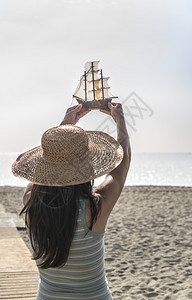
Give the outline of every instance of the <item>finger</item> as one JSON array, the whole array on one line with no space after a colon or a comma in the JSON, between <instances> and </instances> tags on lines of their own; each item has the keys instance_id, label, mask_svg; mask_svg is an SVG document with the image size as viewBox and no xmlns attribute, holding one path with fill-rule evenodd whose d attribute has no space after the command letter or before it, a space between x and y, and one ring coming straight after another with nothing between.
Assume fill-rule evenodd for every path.
<instances>
[{"instance_id":1,"label":"finger","mask_svg":"<svg viewBox=\"0 0 192 300\"><path fill-rule=\"evenodd\" d=\"M100 111L106 114L111 115L110 111L104 110L105 109L100 109Z\"/></svg>"},{"instance_id":2,"label":"finger","mask_svg":"<svg viewBox=\"0 0 192 300\"><path fill-rule=\"evenodd\" d=\"M107 104L109 111L111 108L112 104L109 102Z\"/></svg>"},{"instance_id":3,"label":"finger","mask_svg":"<svg viewBox=\"0 0 192 300\"><path fill-rule=\"evenodd\" d=\"M79 120L79 119L86 115L87 113L91 111L92 110L88 110L81 113L78 113L76 116L75 121L75 125Z\"/></svg>"},{"instance_id":4,"label":"finger","mask_svg":"<svg viewBox=\"0 0 192 300\"><path fill-rule=\"evenodd\" d=\"M79 106L77 105L73 106L72 106L67 109L68 112L75 109L75 108Z\"/></svg>"},{"instance_id":5,"label":"finger","mask_svg":"<svg viewBox=\"0 0 192 300\"><path fill-rule=\"evenodd\" d=\"M119 103L111 102L109 102L108 105L110 107L117 107Z\"/></svg>"},{"instance_id":6,"label":"finger","mask_svg":"<svg viewBox=\"0 0 192 300\"><path fill-rule=\"evenodd\" d=\"M78 117L81 118L87 114L87 113L91 111L89 110L90 111L85 111L78 114Z\"/></svg>"},{"instance_id":7,"label":"finger","mask_svg":"<svg viewBox=\"0 0 192 300\"><path fill-rule=\"evenodd\" d=\"M88 109L85 109L83 106L80 112L80 113L85 111L89 111L88 112L92 110Z\"/></svg>"},{"instance_id":8,"label":"finger","mask_svg":"<svg viewBox=\"0 0 192 300\"><path fill-rule=\"evenodd\" d=\"M110 110L106 108L104 109L100 109L101 112L110 112Z\"/></svg>"},{"instance_id":9,"label":"finger","mask_svg":"<svg viewBox=\"0 0 192 300\"><path fill-rule=\"evenodd\" d=\"M82 106L82 104L78 104L78 105L73 106L69 108L68 108L67 112L69 113L70 112L77 112L81 110Z\"/></svg>"},{"instance_id":10,"label":"finger","mask_svg":"<svg viewBox=\"0 0 192 300\"><path fill-rule=\"evenodd\" d=\"M80 104L76 106L73 110L75 112L79 112L82 108L82 104Z\"/></svg>"}]
</instances>

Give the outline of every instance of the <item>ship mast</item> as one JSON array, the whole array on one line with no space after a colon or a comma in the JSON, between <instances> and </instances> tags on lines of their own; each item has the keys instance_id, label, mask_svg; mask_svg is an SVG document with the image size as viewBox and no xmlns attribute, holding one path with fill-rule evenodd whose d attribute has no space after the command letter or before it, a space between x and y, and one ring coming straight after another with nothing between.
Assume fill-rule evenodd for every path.
<instances>
[{"instance_id":1,"label":"ship mast","mask_svg":"<svg viewBox=\"0 0 192 300\"><path fill-rule=\"evenodd\" d=\"M84 74L85 88L85 100L87 100L87 87L86 76L86 72L85 70Z\"/></svg>"},{"instance_id":2,"label":"ship mast","mask_svg":"<svg viewBox=\"0 0 192 300\"><path fill-rule=\"evenodd\" d=\"M94 101L95 99L95 91L94 78L94 65L92 61L92 72L93 86L93 91Z\"/></svg>"},{"instance_id":3,"label":"ship mast","mask_svg":"<svg viewBox=\"0 0 192 300\"><path fill-rule=\"evenodd\" d=\"M103 80L103 76L102 69L100 70L101 78L102 92L102 97L104 100L104 91Z\"/></svg>"}]
</instances>

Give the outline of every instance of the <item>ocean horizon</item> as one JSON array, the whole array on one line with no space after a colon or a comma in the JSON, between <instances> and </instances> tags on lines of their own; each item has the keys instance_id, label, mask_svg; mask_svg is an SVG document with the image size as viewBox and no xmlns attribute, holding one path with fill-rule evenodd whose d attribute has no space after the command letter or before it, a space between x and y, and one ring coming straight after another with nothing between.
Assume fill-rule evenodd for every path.
<instances>
[{"instance_id":1,"label":"ocean horizon","mask_svg":"<svg viewBox=\"0 0 192 300\"><path fill-rule=\"evenodd\" d=\"M188 153L133 153L130 168L125 184L125 186L143 185L166 186L192 186L192 153L190 152ZM8 152L6 153L0 153L0 166L1 170L0 175L0 186L27 186L28 181L18 178L13 175L11 171L11 164L15 161L19 154L14 152ZM100 184L104 180L105 176L103 176L95 180L95 185Z\"/></svg>"}]
</instances>

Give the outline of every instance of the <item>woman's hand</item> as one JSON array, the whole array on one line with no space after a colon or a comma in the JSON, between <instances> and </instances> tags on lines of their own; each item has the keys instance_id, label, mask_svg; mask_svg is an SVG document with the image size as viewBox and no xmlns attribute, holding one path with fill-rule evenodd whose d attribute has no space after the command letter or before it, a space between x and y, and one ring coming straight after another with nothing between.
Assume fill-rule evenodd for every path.
<instances>
[{"instance_id":1,"label":"woman's hand","mask_svg":"<svg viewBox=\"0 0 192 300\"><path fill-rule=\"evenodd\" d=\"M71 124L75 125L79 120L81 118L85 115L90 111L92 110L87 110L82 107L82 104L78 104L80 105L76 105L69 108L67 110L64 118L60 125Z\"/></svg>"},{"instance_id":2,"label":"woman's hand","mask_svg":"<svg viewBox=\"0 0 192 300\"><path fill-rule=\"evenodd\" d=\"M108 105L108 109L100 109L100 111L109 115L111 115L114 120L117 124L122 121L124 121L124 115L122 107L123 106L119 103L110 103L109 101Z\"/></svg>"}]
</instances>

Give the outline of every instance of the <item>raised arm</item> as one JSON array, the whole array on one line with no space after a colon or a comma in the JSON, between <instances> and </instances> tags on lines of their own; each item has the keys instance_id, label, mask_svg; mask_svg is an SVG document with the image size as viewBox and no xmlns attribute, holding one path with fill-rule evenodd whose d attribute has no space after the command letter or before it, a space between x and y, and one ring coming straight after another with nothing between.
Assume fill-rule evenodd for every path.
<instances>
[{"instance_id":1,"label":"raised arm","mask_svg":"<svg viewBox=\"0 0 192 300\"><path fill-rule=\"evenodd\" d=\"M100 195L102 202L103 211L108 215L110 213L119 197L124 185L129 168L131 159L131 151L129 137L127 130L124 116L122 107L120 103L109 103L109 110L100 110L103 112L111 115L116 123L117 127L117 140L123 148L124 152L124 156L122 161L118 167L113 170L107 175L105 179L99 186L94 189L95 193Z\"/></svg>"},{"instance_id":2,"label":"raised arm","mask_svg":"<svg viewBox=\"0 0 192 300\"><path fill-rule=\"evenodd\" d=\"M79 120L81 118L87 114L91 110L87 110L82 107L82 104L78 104L80 105L76 105L68 108L65 115L63 121L59 124L62 125L71 124L75 125Z\"/></svg>"}]
</instances>

